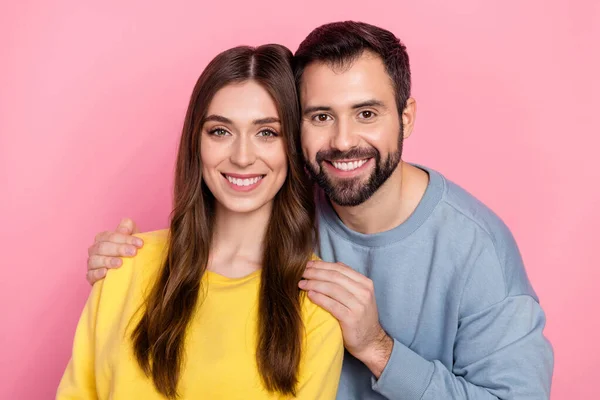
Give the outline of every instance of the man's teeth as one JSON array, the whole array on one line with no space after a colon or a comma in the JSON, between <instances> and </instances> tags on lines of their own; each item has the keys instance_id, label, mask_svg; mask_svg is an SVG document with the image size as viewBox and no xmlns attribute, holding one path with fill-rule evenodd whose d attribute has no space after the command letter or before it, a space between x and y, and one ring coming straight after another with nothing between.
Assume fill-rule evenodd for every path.
<instances>
[{"instance_id":1,"label":"man's teeth","mask_svg":"<svg viewBox=\"0 0 600 400\"><path fill-rule=\"evenodd\" d=\"M365 163L369 160L366 159L357 161L349 162L339 162L333 161L332 163L335 168L345 171L350 171L358 168L365 164Z\"/></svg>"},{"instance_id":2,"label":"man's teeth","mask_svg":"<svg viewBox=\"0 0 600 400\"><path fill-rule=\"evenodd\" d=\"M248 178L244 179L231 177L230 176L226 176L230 183L231 183L237 186L247 186L252 185L256 183L263 178L260 176L252 178Z\"/></svg>"}]
</instances>

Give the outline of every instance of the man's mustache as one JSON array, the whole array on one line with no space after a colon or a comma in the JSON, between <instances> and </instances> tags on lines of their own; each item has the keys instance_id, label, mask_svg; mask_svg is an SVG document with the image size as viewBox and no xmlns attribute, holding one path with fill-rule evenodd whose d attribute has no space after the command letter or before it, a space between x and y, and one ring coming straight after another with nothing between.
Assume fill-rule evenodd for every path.
<instances>
[{"instance_id":1,"label":"man's mustache","mask_svg":"<svg viewBox=\"0 0 600 400\"><path fill-rule=\"evenodd\" d=\"M372 158L377 157L379 153L376 149L371 147L372 148L354 148L347 151L341 151L337 149L332 149L320 151L316 154L316 162L320 164L325 161L353 160L360 159Z\"/></svg>"}]
</instances>

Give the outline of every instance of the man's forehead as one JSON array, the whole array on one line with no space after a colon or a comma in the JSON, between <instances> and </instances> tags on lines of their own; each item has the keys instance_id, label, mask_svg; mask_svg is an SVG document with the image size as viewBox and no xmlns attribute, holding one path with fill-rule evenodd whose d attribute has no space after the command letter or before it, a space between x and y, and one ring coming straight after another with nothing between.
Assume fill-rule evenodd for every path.
<instances>
[{"instance_id":1,"label":"man's forehead","mask_svg":"<svg viewBox=\"0 0 600 400\"><path fill-rule=\"evenodd\" d=\"M384 102L388 97L393 98L394 94L392 82L380 58L370 55L364 55L343 67L321 62L310 63L305 70L302 79L300 95L303 106L315 106L319 103L329 106L340 105L351 105L375 98Z\"/></svg>"},{"instance_id":2,"label":"man's forehead","mask_svg":"<svg viewBox=\"0 0 600 400\"><path fill-rule=\"evenodd\" d=\"M381 57L374 53L369 51L366 51L356 56L340 61L314 61L310 63L304 68L303 77L309 75L310 77L345 76L350 72L358 70L370 70L374 72L385 72L385 66Z\"/></svg>"}]
</instances>

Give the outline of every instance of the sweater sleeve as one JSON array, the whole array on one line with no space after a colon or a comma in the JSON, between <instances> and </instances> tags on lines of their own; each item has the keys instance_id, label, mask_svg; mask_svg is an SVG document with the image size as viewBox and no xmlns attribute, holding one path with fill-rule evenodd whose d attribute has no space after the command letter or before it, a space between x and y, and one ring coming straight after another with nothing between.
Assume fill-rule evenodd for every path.
<instances>
[{"instance_id":1,"label":"sweater sleeve","mask_svg":"<svg viewBox=\"0 0 600 400\"><path fill-rule=\"evenodd\" d=\"M337 320L327 312L314 304L306 297L305 302L309 303L308 314L305 324L306 336L297 389L297 399L304 400L324 400L335 399L340 378L344 351L341 328Z\"/></svg>"},{"instance_id":2,"label":"sweater sleeve","mask_svg":"<svg viewBox=\"0 0 600 400\"><path fill-rule=\"evenodd\" d=\"M75 336L73 344L72 356L67 366L58 388L56 398L57 400L78 399L97 399L95 375L95 351L97 314L101 296L104 280L102 280L94 285L86 303L77 325Z\"/></svg>"},{"instance_id":3,"label":"sweater sleeve","mask_svg":"<svg viewBox=\"0 0 600 400\"><path fill-rule=\"evenodd\" d=\"M497 304L461 320L459 330L455 344L455 361L451 372L439 361L425 359L395 339L392 355L378 382L373 379L373 389L389 399L401 398L418 400L449 399L548 399L549 395L553 361L552 349L542 333L545 321L544 314L539 305L532 297L525 295L509 297Z\"/></svg>"},{"instance_id":4,"label":"sweater sleeve","mask_svg":"<svg viewBox=\"0 0 600 400\"><path fill-rule=\"evenodd\" d=\"M87 399L106 398L110 396L110 383L105 370L100 367L106 359L108 349L120 342L120 338L115 342L115 332L124 332L132 316L143 301L144 289L160 269L166 238L166 231L157 231L137 235L144 240L144 246L135 257L123 259L123 265L118 269L109 270L106 277L94 284L78 323L73 344L72 354L58 388L56 398L60 400L73 399Z\"/></svg>"},{"instance_id":5,"label":"sweater sleeve","mask_svg":"<svg viewBox=\"0 0 600 400\"><path fill-rule=\"evenodd\" d=\"M378 381L372 380L372 388L389 399L398 398L420 400L447 399L525 399L532 400L549 398L553 368L553 349L543 334L546 320L542 309L527 277L520 253L509 230L505 227L502 236L482 247L473 262L461 296L457 327L454 339L452 366L448 368L438 360L427 360L395 339L391 357Z\"/></svg>"}]
</instances>

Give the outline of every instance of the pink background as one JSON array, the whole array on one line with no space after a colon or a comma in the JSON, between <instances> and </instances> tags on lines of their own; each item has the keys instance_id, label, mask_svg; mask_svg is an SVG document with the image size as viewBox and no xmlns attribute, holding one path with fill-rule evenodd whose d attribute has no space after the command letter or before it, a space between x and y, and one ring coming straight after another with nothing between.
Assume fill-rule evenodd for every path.
<instances>
[{"instance_id":1,"label":"pink background","mask_svg":"<svg viewBox=\"0 0 600 400\"><path fill-rule=\"evenodd\" d=\"M552 399L596 399L600 353L598 234L600 195L598 165L600 94L600 3L596 1L487 1L473 0L401 2L299 1L295 8L289 2L251 1L172 2L120 1L85 3L82 1L4 1L0 8L0 246L2 250L0 285L0 399L51 399L70 354L75 325L90 288L85 280L86 250L97 231L114 228L122 216L133 217L145 231L167 226L174 155L189 94L201 70L217 52L235 45L280 42L294 49L309 31L321 23L346 19L363 20L392 30L407 44L411 58L418 111L416 131L406 144L405 159L437 168L491 206L509 224L519 242L529 274L548 316L547 334L555 347L556 363Z\"/></svg>"}]
</instances>

